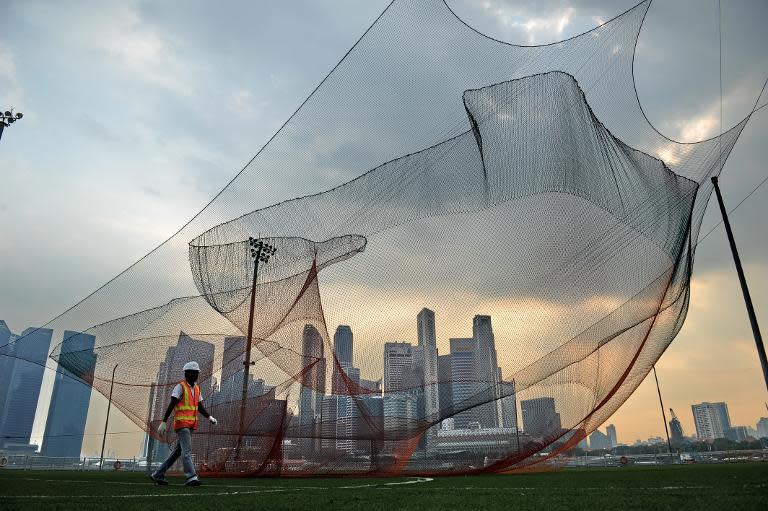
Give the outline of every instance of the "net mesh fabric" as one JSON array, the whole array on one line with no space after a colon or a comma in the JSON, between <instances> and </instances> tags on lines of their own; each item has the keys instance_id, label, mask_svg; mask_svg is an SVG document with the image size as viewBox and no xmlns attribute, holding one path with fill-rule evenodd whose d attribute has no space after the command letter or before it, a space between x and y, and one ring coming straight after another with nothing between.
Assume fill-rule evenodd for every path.
<instances>
[{"instance_id":1,"label":"net mesh fabric","mask_svg":"<svg viewBox=\"0 0 768 511\"><path fill-rule=\"evenodd\" d=\"M207 471L248 474L449 474L523 469L569 450L603 422L629 397L678 332L686 315L695 243L712 184L749 118L714 139L684 144L663 137L646 119L635 92L632 69L636 41L650 3L646 1L589 32L555 44L530 47L509 45L486 37L463 23L442 0L396 0L388 7L275 136L217 197L170 239L54 321L54 325L95 335L97 362L93 375L57 347L51 356L106 396L114 364L118 364L113 403L152 438L148 454L159 457L157 427L185 362L199 361L203 401L219 425L202 424L194 438L195 461ZM385 342L410 341L410 361L395 380L384 375ZM269 262L260 265L255 286L248 237L260 238L278 249ZM331 334L342 323L354 332L354 365L341 358ZM252 291L255 297L250 377L243 407L244 357ZM435 312L436 340L417 338L417 314L424 306ZM451 355L448 372L438 370L438 356ZM370 382L384 378L383 390Z\"/></svg>"}]
</instances>

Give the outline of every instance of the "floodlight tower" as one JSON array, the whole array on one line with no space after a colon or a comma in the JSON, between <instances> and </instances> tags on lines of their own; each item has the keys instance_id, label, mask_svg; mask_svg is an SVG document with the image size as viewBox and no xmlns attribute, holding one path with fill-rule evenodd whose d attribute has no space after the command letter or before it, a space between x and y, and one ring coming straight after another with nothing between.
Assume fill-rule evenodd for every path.
<instances>
[{"instance_id":1,"label":"floodlight tower","mask_svg":"<svg viewBox=\"0 0 768 511\"><path fill-rule=\"evenodd\" d=\"M251 364L251 347L253 332L253 327L257 278L258 274L259 262L268 263L271 256L275 254L277 250L274 246L261 239L256 239L250 236L248 240L250 255L254 262L252 285L250 301L249 318L246 341L242 393L241 400L240 419L238 437L238 441L235 455L235 459L239 458L245 426L245 415L246 403L248 396L249 374Z\"/></svg>"},{"instance_id":2,"label":"floodlight tower","mask_svg":"<svg viewBox=\"0 0 768 511\"><path fill-rule=\"evenodd\" d=\"M4 128L9 127L10 125L23 117L23 113L17 112L14 116L13 112L13 108L0 114L0 137L1 139Z\"/></svg>"}]
</instances>

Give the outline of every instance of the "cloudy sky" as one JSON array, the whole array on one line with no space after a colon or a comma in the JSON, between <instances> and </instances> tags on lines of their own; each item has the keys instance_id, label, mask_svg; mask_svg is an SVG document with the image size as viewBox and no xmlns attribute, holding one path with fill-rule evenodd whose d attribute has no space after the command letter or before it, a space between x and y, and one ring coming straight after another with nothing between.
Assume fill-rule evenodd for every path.
<instances>
[{"instance_id":1,"label":"cloudy sky","mask_svg":"<svg viewBox=\"0 0 768 511\"><path fill-rule=\"evenodd\" d=\"M4 132L0 145L0 314L16 332L45 322L92 291L175 232L243 167L389 3L387 1L310 0L278 3L230 2L224 8L209 2L70 2L4 1L0 5L4 28L0 41L0 107L22 110L25 119ZM758 417L768 415L764 403L768 400L724 231L718 227L699 247L693 276L691 309L683 330L657 365L667 407L677 410L687 434L694 433L690 403L726 400L734 424L754 426ZM638 43L635 69L639 97L651 121L666 135L685 142L715 136L720 128L717 1L657 0L650 8ZM447 0L458 16L479 30L504 41L530 45L556 41L590 29L632 6L636 1L491 1ZM768 73L768 34L764 29L768 6L764 1L722 2L724 127L728 128L748 113ZM768 188L765 184L731 216L759 318L764 321L768 307ZM735 205L766 176L768 115L764 109L752 119L725 167L721 185L728 205ZM664 434L652 379L646 381L612 418L622 442ZM720 221L715 207L708 210L702 233Z\"/></svg>"}]
</instances>

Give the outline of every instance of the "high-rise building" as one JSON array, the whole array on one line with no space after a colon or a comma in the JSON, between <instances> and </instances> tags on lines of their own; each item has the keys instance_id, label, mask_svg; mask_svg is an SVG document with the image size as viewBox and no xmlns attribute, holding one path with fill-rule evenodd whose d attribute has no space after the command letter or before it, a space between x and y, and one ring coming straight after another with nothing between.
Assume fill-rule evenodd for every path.
<instances>
[{"instance_id":1,"label":"high-rise building","mask_svg":"<svg viewBox=\"0 0 768 511\"><path fill-rule=\"evenodd\" d=\"M453 403L451 367L451 355L438 355L438 380L440 415L442 418L451 417L453 413Z\"/></svg>"},{"instance_id":2,"label":"high-rise building","mask_svg":"<svg viewBox=\"0 0 768 511\"><path fill-rule=\"evenodd\" d=\"M333 450L352 453L356 445L354 431L356 418L356 407L351 395L328 395L323 397L321 435L321 446L323 450Z\"/></svg>"},{"instance_id":3,"label":"high-rise building","mask_svg":"<svg viewBox=\"0 0 768 511\"><path fill-rule=\"evenodd\" d=\"M57 373L55 377L41 451L44 456L59 457L80 457L91 395L91 384L96 364L95 337L84 333L65 331L61 348Z\"/></svg>"},{"instance_id":4,"label":"high-rise building","mask_svg":"<svg viewBox=\"0 0 768 511\"><path fill-rule=\"evenodd\" d=\"M401 393L399 394L388 394L384 396L383 406L384 418L384 429L391 435L405 432L415 427L417 419L417 403L413 396L407 393Z\"/></svg>"},{"instance_id":5,"label":"high-rise building","mask_svg":"<svg viewBox=\"0 0 768 511\"><path fill-rule=\"evenodd\" d=\"M476 417L482 427L498 427L502 412L501 408L497 356L495 345L495 340L490 316L478 315L473 318L473 330L475 365L475 372L478 391L477 400L486 402L478 407Z\"/></svg>"},{"instance_id":6,"label":"high-rise building","mask_svg":"<svg viewBox=\"0 0 768 511\"><path fill-rule=\"evenodd\" d=\"M705 402L692 405L692 411L696 428L697 436L700 439L708 439L725 438L725 433L731 426L727 405L723 402L712 403Z\"/></svg>"},{"instance_id":7,"label":"high-rise building","mask_svg":"<svg viewBox=\"0 0 768 511\"><path fill-rule=\"evenodd\" d=\"M336 359L333 364L332 373L332 392L335 394L348 394L348 386L345 382L340 369L349 378L351 370L353 366L353 334L351 328L346 325L339 325L334 335L334 342L333 347ZM338 367L335 363L338 362Z\"/></svg>"},{"instance_id":8,"label":"high-rise building","mask_svg":"<svg viewBox=\"0 0 768 511\"><path fill-rule=\"evenodd\" d=\"M360 378L360 387L376 393L380 394L382 390L382 380L369 380Z\"/></svg>"},{"instance_id":9,"label":"high-rise building","mask_svg":"<svg viewBox=\"0 0 768 511\"><path fill-rule=\"evenodd\" d=\"M246 340L245 336L229 336L224 338L224 349L222 359L222 368L221 379L222 383L232 378L235 374L243 372L246 347ZM242 386L242 375L240 381Z\"/></svg>"},{"instance_id":10,"label":"high-rise building","mask_svg":"<svg viewBox=\"0 0 768 511\"><path fill-rule=\"evenodd\" d=\"M725 430L725 437L730 440L737 442L747 441L750 436L749 432L749 428L745 426L733 426Z\"/></svg>"},{"instance_id":11,"label":"high-rise building","mask_svg":"<svg viewBox=\"0 0 768 511\"><path fill-rule=\"evenodd\" d=\"M406 379L410 371L413 364L413 345L403 342L386 342L384 348L384 378L383 383L385 392L388 393L402 391L405 387Z\"/></svg>"},{"instance_id":12,"label":"high-rise building","mask_svg":"<svg viewBox=\"0 0 768 511\"><path fill-rule=\"evenodd\" d=\"M473 338L449 338L452 394L452 406L454 414L454 428L459 429L467 428L470 422L476 422L476 409L472 406L476 403L475 398L478 390L476 383L474 349L475 343Z\"/></svg>"},{"instance_id":13,"label":"high-rise building","mask_svg":"<svg viewBox=\"0 0 768 511\"><path fill-rule=\"evenodd\" d=\"M518 424L517 413L517 399L515 385L514 381L509 382L502 379L501 367L499 369L499 385L501 396L501 406L502 410L500 427L509 428L517 428Z\"/></svg>"},{"instance_id":14,"label":"high-rise building","mask_svg":"<svg viewBox=\"0 0 768 511\"><path fill-rule=\"evenodd\" d=\"M28 328L14 340L13 353L14 357L9 373L2 377L8 381L4 406L0 411L0 440L4 444L29 444L42 382L44 369L47 359L53 333L51 329L37 328Z\"/></svg>"},{"instance_id":15,"label":"high-rise building","mask_svg":"<svg viewBox=\"0 0 768 511\"><path fill-rule=\"evenodd\" d=\"M319 420L322 415L322 401L325 390L326 382L325 378L326 370L323 339L320 333L314 326L307 324L304 328L302 336L302 349L303 363L306 369L303 373L301 383L299 407L299 415L303 424L313 420Z\"/></svg>"},{"instance_id":16,"label":"high-rise building","mask_svg":"<svg viewBox=\"0 0 768 511\"><path fill-rule=\"evenodd\" d=\"M353 334L350 326L346 325L339 325L336 330L334 336L334 351L337 358L341 364L351 367L353 364Z\"/></svg>"},{"instance_id":17,"label":"high-rise building","mask_svg":"<svg viewBox=\"0 0 768 511\"><path fill-rule=\"evenodd\" d=\"M520 402L524 432L532 437L544 437L559 434L562 428L560 415L556 410L554 397L541 397L532 399L524 400Z\"/></svg>"},{"instance_id":18,"label":"high-rise building","mask_svg":"<svg viewBox=\"0 0 768 511\"><path fill-rule=\"evenodd\" d=\"M417 316L418 345L421 350L421 357L423 362L424 416L428 421L435 421L439 418L440 410L439 404L438 371L438 356L436 344L435 313L431 310L424 307Z\"/></svg>"},{"instance_id":19,"label":"high-rise building","mask_svg":"<svg viewBox=\"0 0 768 511\"><path fill-rule=\"evenodd\" d=\"M610 440L610 444L609 448L613 448L617 446L618 445L616 428L615 425L611 424L607 426L606 430L607 436Z\"/></svg>"},{"instance_id":20,"label":"high-rise building","mask_svg":"<svg viewBox=\"0 0 768 511\"><path fill-rule=\"evenodd\" d=\"M768 417L763 417L759 419L756 425L757 434L759 438L768 438Z\"/></svg>"},{"instance_id":21,"label":"high-rise building","mask_svg":"<svg viewBox=\"0 0 768 511\"><path fill-rule=\"evenodd\" d=\"M13 371L13 367L16 359L15 350L15 341L16 337L4 321L0 320L0 427L2 427L2 412L5 408L5 402L10 382L9 376ZM0 446L2 446L2 439L0 439Z\"/></svg>"},{"instance_id":22,"label":"high-rise building","mask_svg":"<svg viewBox=\"0 0 768 511\"><path fill-rule=\"evenodd\" d=\"M592 450L609 449L611 448L611 440L609 436L603 433L598 429L597 429L591 433L589 437L589 445Z\"/></svg>"},{"instance_id":23,"label":"high-rise building","mask_svg":"<svg viewBox=\"0 0 768 511\"><path fill-rule=\"evenodd\" d=\"M4 320L0 320L0 348L8 343L12 333L10 329Z\"/></svg>"}]
</instances>

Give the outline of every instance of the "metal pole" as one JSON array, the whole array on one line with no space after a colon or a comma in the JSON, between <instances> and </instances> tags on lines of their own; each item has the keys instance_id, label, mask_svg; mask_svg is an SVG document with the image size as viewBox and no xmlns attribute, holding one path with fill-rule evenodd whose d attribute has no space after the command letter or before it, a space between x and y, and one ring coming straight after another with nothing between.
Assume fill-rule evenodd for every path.
<instances>
[{"instance_id":1,"label":"metal pole","mask_svg":"<svg viewBox=\"0 0 768 511\"><path fill-rule=\"evenodd\" d=\"M111 404L114 382L115 374L118 364L115 364L112 372L112 376L108 401L108 407L105 421L105 425L103 439L102 443L100 461L100 465L99 470L102 470L103 466L105 445L107 433Z\"/></svg>"},{"instance_id":2,"label":"metal pole","mask_svg":"<svg viewBox=\"0 0 768 511\"><path fill-rule=\"evenodd\" d=\"M248 396L248 383L251 360L251 341L253 333L253 327L255 303L255 291L257 280L258 266L261 253L261 248L259 248L254 261L254 268L250 304L248 328L247 332L245 352L243 380L240 415L240 419L238 435L238 441L235 455L235 459L239 458L245 426L245 417L246 403Z\"/></svg>"},{"instance_id":3,"label":"metal pole","mask_svg":"<svg viewBox=\"0 0 768 511\"><path fill-rule=\"evenodd\" d=\"M655 378L662 414L666 434L668 445L668 449L670 456L672 452L671 444L668 427L666 419L666 416L663 403L656 371L654 364L653 368L654 378Z\"/></svg>"},{"instance_id":4,"label":"metal pole","mask_svg":"<svg viewBox=\"0 0 768 511\"><path fill-rule=\"evenodd\" d=\"M514 398L513 403L515 415L516 442L517 446L517 453L519 456L520 452L520 440L519 438L520 424L518 420L517 404L516 395L516 388L515 381L513 378L513 389L514 395L513 393Z\"/></svg>"},{"instance_id":5,"label":"metal pole","mask_svg":"<svg viewBox=\"0 0 768 511\"><path fill-rule=\"evenodd\" d=\"M731 228L718 183L718 178L713 175L712 180L723 219L724 224L743 294L760 361L762 368L767 389L768 387L768 360L752 302L745 277L740 260Z\"/></svg>"},{"instance_id":6,"label":"metal pole","mask_svg":"<svg viewBox=\"0 0 768 511\"><path fill-rule=\"evenodd\" d=\"M5 125L3 122L0 122L0 140L2 136L2 135Z\"/></svg>"}]
</instances>

